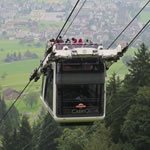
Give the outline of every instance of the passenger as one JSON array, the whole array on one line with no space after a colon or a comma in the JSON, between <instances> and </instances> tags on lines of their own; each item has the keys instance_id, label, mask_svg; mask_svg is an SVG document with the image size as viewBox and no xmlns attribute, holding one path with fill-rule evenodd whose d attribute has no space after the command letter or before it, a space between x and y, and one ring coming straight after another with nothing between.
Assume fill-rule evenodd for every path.
<instances>
[{"instance_id":1,"label":"passenger","mask_svg":"<svg viewBox=\"0 0 150 150\"><path fill-rule=\"evenodd\" d=\"M77 43L77 39L74 39L74 43Z\"/></svg>"},{"instance_id":2,"label":"passenger","mask_svg":"<svg viewBox=\"0 0 150 150\"><path fill-rule=\"evenodd\" d=\"M81 101L85 101L87 98L85 95L81 94L75 98L76 100Z\"/></svg>"},{"instance_id":3,"label":"passenger","mask_svg":"<svg viewBox=\"0 0 150 150\"><path fill-rule=\"evenodd\" d=\"M89 40L87 39L86 38L85 44L89 44Z\"/></svg>"},{"instance_id":4,"label":"passenger","mask_svg":"<svg viewBox=\"0 0 150 150\"><path fill-rule=\"evenodd\" d=\"M59 43L64 43L63 39L62 41L62 36L58 36L60 37L58 39Z\"/></svg>"},{"instance_id":5,"label":"passenger","mask_svg":"<svg viewBox=\"0 0 150 150\"><path fill-rule=\"evenodd\" d=\"M76 38L72 38L73 45L76 45L77 43L77 39Z\"/></svg>"},{"instance_id":6,"label":"passenger","mask_svg":"<svg viewBox=\"0 0 150 150\"><path fill-rule=\"evenodd\" d=\"M100 51L101 50L103 50L103 45L101 43L99 46Z\"/></svg>"},{"instance_id":7,"label":"passenger","mask_svg":"<svg viewBox=\"0 0 150 150\"><path fill-rule=\"evenodd\" d=\"M83 40L80 38L78 42L80 43L78 44L83 44Z\"/></svg>"},{"instance_id":8,"label":"passenger","mask_svg":"<svg viewBox=\"0 0 150 150\"><path fill-rule=\"evenodd\" d=\"M47 43L46 48L48 49L52 46L54 45L55 41L54 39L50 39Z\"/></svg>"},{"instance_id":9,"label":"passenger","mask_svg":"<svg viewBox=\"0 0 150 150\"><path fill-rule=\"evenodd\" d=\"M85 41L85 47L89 47L89 40L87 38Z\"/></svg>"},{"instance_id":10,"label":"passenger","mask_svg":"<svg viewBox=\"0 0 150 150\"><path fill-rule=\"evenodd\" d=\"M93 42L91 40L89 41L90 45L93 45Z\"/></svg>"},{"instance_id":11,"label":"passenger","mask_svg":"<svg viewBox=\"0 0 150 150\"><path fill-rule=\"evenodd\" d=\"M65 41L66 44L70 44L71 42L69 38Z\"/></svg>"},{"instance_id":12,"label":"passenger","mask_svg":"<svg viewBox=\"0 0 150 150\"><path fill-rule=\"evenodd\" d=\"M72 43L77 43L77 39L73 38L72 39Z\"/></svg>"},{"instance_id":13,"label":"passenger","mask_svg":"<svg viewBox=\"0 0 150 150\"><path fill-rule=\"evenodd\" d=\"M46 48L47 50L51 45L51 41L50 39L47 43Z\"/></svg>"}]
</instances>

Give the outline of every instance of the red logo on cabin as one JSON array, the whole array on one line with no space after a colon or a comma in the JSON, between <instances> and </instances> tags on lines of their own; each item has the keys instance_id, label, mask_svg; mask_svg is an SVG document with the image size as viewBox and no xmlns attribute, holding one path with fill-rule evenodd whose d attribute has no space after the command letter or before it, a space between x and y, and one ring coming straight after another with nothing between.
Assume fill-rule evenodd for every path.
<instances>
[{"instance_id":1,"label":"red logo on cabin","mask_svg":"<svg viewBox=\"0 0 150 150\"><path fill-rule=\"evenodd\" d=\"M77 108L86 108L87 106L81 103L75 106Z\"/></svg>"}]
</instances>

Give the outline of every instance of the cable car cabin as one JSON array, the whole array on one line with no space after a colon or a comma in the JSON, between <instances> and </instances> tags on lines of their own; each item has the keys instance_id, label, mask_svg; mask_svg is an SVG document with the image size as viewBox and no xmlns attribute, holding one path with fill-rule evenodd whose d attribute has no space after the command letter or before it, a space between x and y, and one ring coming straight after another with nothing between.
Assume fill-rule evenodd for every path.
<instances>
[{"instance_id":1,"label":"cable car cabin","mask_svg":"<svg viewBox=\"0 0 150 150\"><path fill-rule=\"evenodd\" d=\"M103 119L105 115L106 96L105 87L105 64L98 58L94 58L76 58L68 59L56 62L52 62L47 68L47 70L43 77L42 90L41 94L41 98L48 109L50 113L57 122L64 123L82 123L84 124L88 122L92 122L98 120Z\"/></svg>"},{"instance_id":2,"label":"cable car cabin","mask_svg":"<svg viewBox=\"0 0 150 150\"><path fill-rule=\"evenodd\" d=\"M91 123L98 120L105 118L106 94L105 77L106 73L106 69L108 66L106 68L105 63L110 61L110 66L112 60L115 61L119 60L119 59L128 48L128 46L124 47L120 45L113 49L104 49L102 45L94 44L90 45L80 44L72 45L74 44L54 44L51 50L46 57L38 72L35 72L32 76L34 77L37 73L37 79L39 78L38 75L43 74L43 80L42 85L41 98L50 113L56 121L62 124L66 124L68 125L73 124L77 125L78 124L84 124Z\"/></svg>"}]
</instances>

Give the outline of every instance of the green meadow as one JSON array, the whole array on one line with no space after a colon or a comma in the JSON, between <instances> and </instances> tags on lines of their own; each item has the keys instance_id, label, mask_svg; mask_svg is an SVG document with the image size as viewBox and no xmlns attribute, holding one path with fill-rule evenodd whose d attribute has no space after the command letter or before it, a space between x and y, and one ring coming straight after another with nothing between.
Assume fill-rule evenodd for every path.
<instances>
[{"instance_id":1,"label":"green meadow","mask_svg":"<svg viewBox=\"0 0 150 150\"><path fill-rule=\"evenodd\" d=\"M40 59L42 59L44 55L44 47L38 48L36 48L33 46L30 47L26 45L21 45L20 46L19 41L16 40L12 41L0 40L0 50L1 48L0 55L0 84L4 89L10 87L10 88L14 88L18 90L21 90L28 81L32 70L39 66L40 62ZM35 53L40 57L37 59L32 59L28 60L16 61L8 63L3 62L3 60L6 56L9 52L9 54L13 54L14 52L19 53L19 52L23 55L28 49L31 53ZM5 77L2 77L3 76Z\"/></svg>"},{"instance_id":2,"label":"green meadow","mask_svg":"<svg viewBox=\"0 0 150 150\"><path fill-rule=\"evenodd\" d=\"M30 44L30 46L26 44L24 45L20 45L18 40L11 40L13 41L7 40L0 40L0 82L1 92L8 88L12 88L18 91L22 91L23 89L29 81L29 79L30 75L33 70L34 69L39 66L40 62L40 61L43 57L44 56L45 46L44 46L40 48L35 48L34 44ZM22 95L19 99L15 105L19 112L19 113L23 114L27 114L31 120L38 112L39 110L42 105L40 98L38 99L38 103L34 105L33 106L32 108L24 103L24 101L22 100L24 96ZM8 63L3 62L3 60L6 56L9 52L9 54L18 53L20 52L23 55L28 49L31 53L35 53L40 57L37 59L32 59L28 60L16 61ZM41 80L37 81L39 82L32 82L25 91L25 93L36 92L40 93L41 85ZM12 100L7 100L9 101L6 101L7 106L9 107L13 102Z\"/></svg>"}]
</instances>

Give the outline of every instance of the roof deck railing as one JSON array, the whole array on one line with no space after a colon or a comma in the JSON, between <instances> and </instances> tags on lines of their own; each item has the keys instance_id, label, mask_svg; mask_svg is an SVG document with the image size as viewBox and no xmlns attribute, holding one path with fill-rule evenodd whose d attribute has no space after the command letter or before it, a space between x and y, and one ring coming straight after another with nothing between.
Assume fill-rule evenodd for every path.
<instances>
[{"instance_id":1,"label":"roof deck railing","mask_svg":"<svg viewBox=\"0 0 150 150\"><path fill-rule=\"evenodd\" d=\"M101 45L97 44L92 44L78 43L57 43L55 44L56 50L65 50L65 48L68 49L81 48L96 48L96 49Z\"/></svg>"}]
</instances>

